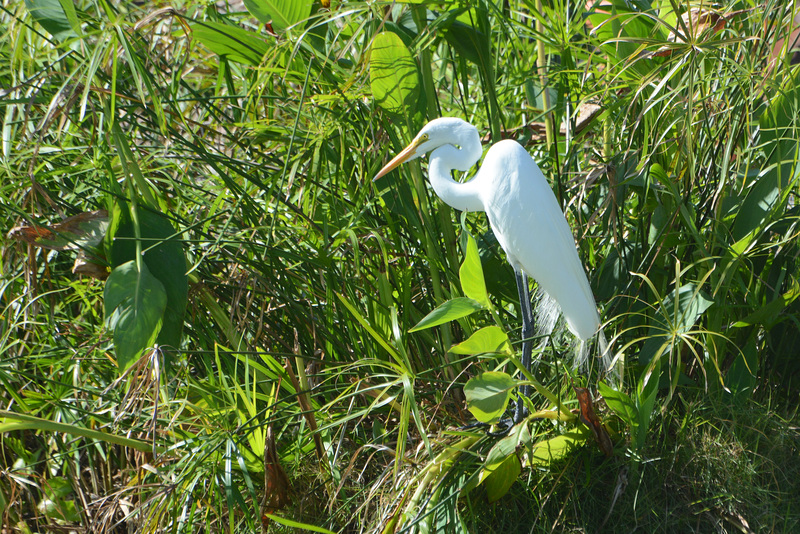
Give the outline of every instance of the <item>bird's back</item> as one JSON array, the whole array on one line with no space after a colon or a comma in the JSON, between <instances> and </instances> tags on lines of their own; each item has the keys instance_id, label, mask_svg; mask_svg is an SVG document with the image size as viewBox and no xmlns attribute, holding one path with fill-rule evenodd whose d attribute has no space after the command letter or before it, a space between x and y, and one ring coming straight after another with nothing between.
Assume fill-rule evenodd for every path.
<instances>
[{"instance_id":1,"label":"bird's back","mask_svg":"<svg viewBox=\"0 0 800 534\"><path fill-rule=\"evenodd\" d=\"M599 318L595 302L582 264L577 253L574 237L552 190L536 164L523 147L514 141L506 140L496 144L489 150L477 177L483 183L481 189L482 202L493 230L513 267L521 269L536 280L541 288L558 303L570 329L580 340L587 340L595 334L599 326Z\"/></svg>"}]
</instances>

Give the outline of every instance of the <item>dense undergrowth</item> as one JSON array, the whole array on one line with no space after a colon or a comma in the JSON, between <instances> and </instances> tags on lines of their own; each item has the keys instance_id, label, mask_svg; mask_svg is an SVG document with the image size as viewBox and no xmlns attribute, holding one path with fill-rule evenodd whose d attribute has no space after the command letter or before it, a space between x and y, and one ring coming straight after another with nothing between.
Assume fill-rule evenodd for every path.
<instances>
[{"instance_id":1,"label":"dense undergrowth","mask_svg":"<svg viewBox=\"0 0 800 534\"><path fill-rule=\"evenodd\" d=\"M338 532L635 532L792 532L800 524L798 401L800 370L797 173L798 70L789 63L794 8L777 1L691 4L647 0L582 6L561 2L366 3L244 2L250 12L220 4L109 3L104 0L2 2L0 93L3 112L0 203L4 231L0 293L1 448L0 505L5 532L239 532L317 528ZM455 213L426 188L423 163L372 183L374 174L428 119L456 115L476 125L489 142L510 136L526 146L545 172L572 226L622 375L618 384L571 368L569 336L554 336L538 356L532 417L503 440L471 428L462 386L485 371L513 370L519 325L514 277L482 215ZM434 328L408 332L438 305L469 293L462 285L470 232L474 236L490 301L480 311ZM605 457L578 418L575 386L589 386L615 448ZM454 345L488 330L513 340L512 350L450 350ZM75 226L56 225L77 215ZM84 273L72 273L78 256Z\"/></svg>"}]
</instances>

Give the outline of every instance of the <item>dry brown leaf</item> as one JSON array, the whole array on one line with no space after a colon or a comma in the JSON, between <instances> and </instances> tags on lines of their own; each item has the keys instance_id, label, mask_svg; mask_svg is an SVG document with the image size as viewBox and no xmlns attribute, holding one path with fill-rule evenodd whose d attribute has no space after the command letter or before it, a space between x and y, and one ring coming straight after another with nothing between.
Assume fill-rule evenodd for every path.
<instances>
[{"instance_id":1,"label":"dry brown leaf","mask_svg":"<svg viewBox=\"0 0 800 534\"><path fill-rule=\"evenodd\" d=\"M610 437L597 416L594 410L591 394L588 388L580 388L573 385L573 389L575 390L580 407L579 418L593 433L600 449L607 457L613 455L613 446Z\"/></svg>"}]
</instances>

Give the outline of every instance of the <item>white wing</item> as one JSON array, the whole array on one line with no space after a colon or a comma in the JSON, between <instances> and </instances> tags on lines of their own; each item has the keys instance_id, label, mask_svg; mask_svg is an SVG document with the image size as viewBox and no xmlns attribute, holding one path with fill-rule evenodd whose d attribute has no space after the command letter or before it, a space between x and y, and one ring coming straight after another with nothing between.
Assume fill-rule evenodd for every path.
<instances>
[{"instance_id":1,"label":"white wing","mask_svg":"<svg viewBox=\"0 0 800 534\"><path fill-rule=\"evenodd\" d=\"M507 140L495 144L488 152L476 180L482 181L481 196L491 227L514 269L521 269L537 281L540 287L558 303L570 329L580 340L587 340L595 334L599 326L599 317L594 299L569 226L548 183L532 158L517 142Z\"/></svg>"}]
</instances>

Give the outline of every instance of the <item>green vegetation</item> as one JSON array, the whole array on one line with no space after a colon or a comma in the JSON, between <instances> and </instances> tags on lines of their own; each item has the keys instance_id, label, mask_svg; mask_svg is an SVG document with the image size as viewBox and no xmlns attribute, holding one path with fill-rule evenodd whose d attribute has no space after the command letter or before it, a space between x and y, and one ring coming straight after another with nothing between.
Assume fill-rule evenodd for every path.
<instances>
[{"instance_id":1,"label":"green vegetation","mask_svg":"<svg viewBox=\"0 0 800 534\"><path fill-rule=\"evenodd\" d=\"M244 0L245 13L218 4L112 4L102 0L29 0L2 3L0 51L2 261L0 265L0 511L5 532L237 532L302 530L324 532L791 532L800 529L799 321L797 168L800 71L788 62L794 7L776 0L685 5L671 0L620 0L582 8L566 2L319 3L289 0ZM443 115L463 117L493 141L510 136L526 146L545 172L574 230L621 374L620 381L572 369L569 335L555 335L536 355L530 418L503 439L464 425L497 419L514 389L520 326L513 276L482 214L458 214L435 198L416 162L372 183L372 177L429 119ZM588 387L614 447L606 457L578 414L579 387Z\"/></svg>"}]
</instances>

